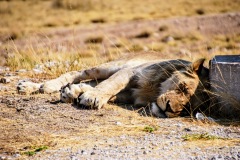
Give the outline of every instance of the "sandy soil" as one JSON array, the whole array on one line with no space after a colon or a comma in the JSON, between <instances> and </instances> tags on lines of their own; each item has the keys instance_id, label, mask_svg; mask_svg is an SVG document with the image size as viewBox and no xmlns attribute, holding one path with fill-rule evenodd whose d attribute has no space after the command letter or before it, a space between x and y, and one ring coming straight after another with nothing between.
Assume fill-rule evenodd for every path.
<instances>
[{"instance_id":1,"label":"sandy soil","mask_svg":"<svg viewBox=\"0 0 240 160\"><path fill-rule=\"evenodd\" d=\"M15 90L17 81L27 77L20 74L9 72L17 76L7 84L0 84L0 159L240 159L240 131L239 122L231 122L226 123L216 122L206 122L198 121L192 118L159 119L145 115L146 109L142 108L138 109L123 105L112 104L106 105L102 110L89 110L70 104L55 103L59 98L58 94L47 95L43 94L31 95L18 95ZM117 36L130 37L140 31L140 29L149 26L157 28L160 25L166 24L172 28L175 26L183 32L187 32L196 30L209 36L217 34L240 34L240 13L228 14L187 18L154 21L136 22L131 22L118 25L104 26L88 29L83 29L79 28L75 33L85 36L100 32L108 33L110 39ZM57 44L60 42L67 42L71 32L67 29L55 31L51 33L52 42ZM24 47L28 41L20 40L15 42L18 47ZM34 38L33 44L41 45L40 36ZM193 137L200 134L203 136L192 140L186 139L186 137ZM9 71L1 70L1 78ZM154 41L156 37L152 38L140 41ZM34 81L41 81L37 77L31 79ZM79 44L83 43L81 38L77 39ZM34 155L28 156L32 151ZM153 129L152 133L147 128ZM45 149L39 151L42 146Z\"/></svg>"}]
</instances>

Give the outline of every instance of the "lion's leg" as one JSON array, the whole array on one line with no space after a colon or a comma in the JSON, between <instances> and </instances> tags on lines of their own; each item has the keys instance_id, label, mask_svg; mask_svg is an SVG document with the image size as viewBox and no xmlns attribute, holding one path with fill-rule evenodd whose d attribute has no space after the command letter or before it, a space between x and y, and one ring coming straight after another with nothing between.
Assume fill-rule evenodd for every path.
<instances>
[{"instance_id":1,"label":"lion's leg","mask_svg":"<svg viewBox=\"0 0 240 160\"><path fill-rule=\"evenodd\" d=\"M71 83L74 79L74 78L80 73L76 71L72 71L62 75L59 77L58 78L47 81L44 83L36 83L29 81L22 81L17 84L17 89L19 93L28 94L28 93L30 94L36 92L49 93L58 92L62 86L68 84L66 83Z\"/></svg>"},{"instance_id":2,"label":"lion's leg","mask_svg":"<svg viewBox=\"0 0 240 160\"><path fill-rule=\"evenodd\" d=\"M67 84L67 85L62 87L60 93L60 98L61 102L70 103L74 101L75 98L76 100L79 96L80 95L89 90L93 89L99 82L93 80L93 81L86 82L77 84ZM134 103L134 100L132 96L132 91L128 89L129 90L124 90L119 93L111 98L109 101L110 102L115 103L132 104Z\"/></svg>"},{"instance_id":3,"label":"lion's leg","mask_svg":"<svg viewBox=\"0 0 240 160\"><path fill-rule=\"evenodd\" d=\"M80 72L74 71L66 73L55 79L54 79L47 81L41 86L40 91L40 92L45 93L51 93L58 92L61 88L63 86L69 83L72 83L74 79L79 73Z\"/></svg>"},{"instance_id":4,"label":"lion's leg","mask_svg":"<svg viewBox=\"0 0 240 160\"><path fill-rule=\"evenodd\" d=\"M101 65L101 66L88 69L80 71L79 72L74 78L72 82L73 83L78 83L84 80L103 80L108 78L112 75L124 67L120 66L105 65Z\"/></svg>"},{"instance_id":5,"label":"lion's leg","mask_svg":"<svg viewBox=\"0 0 240 160\"><path fill-rule=\"evenodd\" d=\"M42 83L36 83L29 81L19 81L17 85L17 90L19 94L22 94L35 93L39 92L39 88L44 84Z\"/></svg>"},{"instance_id":6,"label":"lion's leg","mask_svg":"<svg viewBox=\"0 0 240 160\"><path fill-rule=\"evenodd\" d=\"M99 67L95 67L97 68L93 68L77 72L70 72L60 76L59 78L55 79L45 82L42 88L42 89L44 92L45 93L52 93L60 90L62 86L64 86L68 84L69 83L77 84L82 81L87 80L99 80L106 79L119 70L121 68L111 68Z\"/></svg>"},{"instance_id":7,"label":"lion's leg","mask_svg":"<svg viewBox=\"0 0 240 160\"><path fill-rule=\"evenodd\" d=\"M58 92L61 88L63 86L68 84L69 83L78 83L84 80L99 80L99 79L103 80L108 78L115 73L120 70L128 67L132 67L140 65L145 62L144 61L132 60L127 61L123 60L117 60L119 61L114 61L107 63L101 65L97 67L85 70L79 71L80 72L75 71L64 74L59 77L58 78L47 81L42 85L43 84L38 84L31 82L26 83L24 82L20 84L22 85L17 85L17 89L23 93L34 91L38 91L38 90L43 93L49 93Z\"/></svg>"},{"instance_id":8,"label":"lion's leg","mask_svg":"<svg viewBox=\"0 0 240 160\"><path fill-rule=\"evenodd\" d=\"M66 73L55 79L50 80L40 84L38 83L34 83L29 81L27 82L22 82L17 85L17 88L18 92L25 93L30 93L34 92L39 91L42 93L51 93L58 92L61 88L61 87L66 85L69 83L78 83L84 80L94 80L105 79L109 77L120 69L121 69L121 66L101 65L101 66L85 70L81 71L74 71Z\"/></svg>"},{"instance_id":9,"label":"lion's leg","mask_svg":"<svg viewBox=\"0 0 240 160\"><path fill-rule=\"evenodd\" d=\"M80 96L80 104L91 107L91 108L95 108L99 109L105 104L114 96L118 94L121 90L125 89L127 85L128 85L134 74L133 70L131 69L123 69L112 75L112 76L98 84L95 88L91 88L93 89L87 91Z\"/></svg>"}]
</instances>

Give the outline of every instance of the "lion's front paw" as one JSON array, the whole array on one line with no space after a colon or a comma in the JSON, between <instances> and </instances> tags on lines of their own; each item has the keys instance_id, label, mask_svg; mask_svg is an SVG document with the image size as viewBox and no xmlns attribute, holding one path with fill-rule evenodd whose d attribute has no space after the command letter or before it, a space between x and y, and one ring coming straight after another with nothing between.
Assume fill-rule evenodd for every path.
<instances>
[{"instance_id":1,"label":"lion's front paw","mask_svg":"<svg viewBox=\"0 0 240 160\"><path fill-rule=\"evenodd\" d=\"M73 100L78 98L79 96L80 95L88 90L92 89L93 88L89 85L84 83L79 83L81 84L67 84L67 85L62 87L60 91L60 98L62 102L67 102L65 103L73 102Z\"/></svg>"},{"instance_id":2,"label":"lion's front paw","mask_svg":"<svg viewBox=\"0 0 240 160\"><path fill-rule=\"evenodd\" d=\"M29 94L38 92L42 84L36 83L29 81L20 81L17 85L17 90L19 94Z\"/></svg>"},{"instance_id":3,"label":"lion's front paw","mask_svg":"<svg viewBox=\"0 0 240 160\"><path fill-rule=\"evenodd\" d=\"M102 108L103 105L107 103L108 99L108 97L95 90L90 90L92 91L88 91L84 93L79 97L80 101L80 104L94 109L98 109Z\"/></svg>"}]
</instances>

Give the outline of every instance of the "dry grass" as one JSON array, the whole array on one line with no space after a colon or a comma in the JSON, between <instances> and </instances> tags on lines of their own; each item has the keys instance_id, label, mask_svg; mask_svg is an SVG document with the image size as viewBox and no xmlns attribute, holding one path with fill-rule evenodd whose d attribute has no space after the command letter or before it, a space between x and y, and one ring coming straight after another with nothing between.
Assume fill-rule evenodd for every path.
<instances>
[{"instance_id":1,"label":"dry grass","mask_svg":"<svg viewBox=\"0 0 240 160\"><path fill-rule=\"evenodd\" d=\"M12 71L16 71L22 69L32 70L33 68L42 69L44 73L55 77L72 70L79 70L88 68L90 66L94 66L101 63L106 62L110 58L107 56L100 56L96 51L100 48L94 43L99 43L103 38L96 38L88 39L86 43L90 43L86 49L77 48L71 51L67 50L65 51L63 45L63 50L58 50L58 51L50 46L46 47L41 47L37 48L32 46L28 46L27 48L17 48L13 41L8 45L8 49L12 51L6 57L6 65L10 67Z\"/></svg>"},{"instance_id":2,"label":"dry grass","mask_svg":"<svg viewBox=\"0 0 240 160\"><path fill-rule=\"evenodd\" d=\"M13 71L21 69L32 69L38 64L43 64L54 61L58 64L63 64L50 69L45 69L48 74L57 76L62 73L72 70L77 70L102 63L107 61L116 59L121 53L128 52L152 51L163 52L166 56L170 53L175 53L174 57L192 59L190 52L193 53L194 57L206 57L210 59L217 54L235 54L239 53L239 43L240 35L233 35L229 36L221 35L209 39L197 31L193 31L189 33L181 33L181 31L172 31L172 27L165 24L149 29L144 28L128 38L119 36L114 38L115 40L104 33L90 35L83 37L83 45L74 41L75 32L72 37L68 37L68 39L73 39L60 45L56 45L47 33L58 28L63 27L74 29L76 25L80 25L84 27L88 27L95 23L113 24L117 22L165 18L179 16L188 16L202 14L219 13L231 11L239 11L240 5L234 0L215 0L211 1L205 0L198 1L188 0L175 0L167 3L162 0L158 0L142 1L140 6L137 0L130 1L124 0L123 1L109 0L104 1L100 0L84 0L80 1L66 0L37 0L33 1L27 0L23 1L13 0L10 1L0 1L0 14L1 18L0 39L1 44L0 49L3 53L7 53L6 60L2 59L0 63L8 65ZM30 43L26 46L14 45L14 41L33 34L40 35L40 39L36 39L36 43L40 42L42 46ZM166 43L161 41L165 37L173 37L174 40ZM189 52L182 52L182 47ZM98 15L101 10L101 16ZM199 43L203 44L197 45Z\"/></svg>"},{"instance_id":3,"label":"dry grass","mask_svg":"<svg viewBox=\"0 0 240 160\"><path fill-rule=\"evenodd\" d=\"M103 36L98 36L94 37L90 37L85 40L85 43L102 43L104 39L103 40Z\"/></svg>"},{"instance_id":4,"label":"dry grass","mask_svg":"<svg viewBox=\"0 0 240 160\"><path fill-rule=\"evenodd\" d=\"M49 63L55 63L56 65L50 68L48 67L44 67L44 71L53 76L57 76L68 71L84 69L93 66L118 58L121 54L127 52L134 53L144 51L153 51L162 52L164 58L182 58L192 60L204 57L207 61L211 59L216 55L220 54L238 54L240 49L239 45L240 41L240 34L228 35L217 35L209 38L198 32L182 33L175 33L167 30L165 37L173 36L173 41L165 42L158 40L153 36L150 37L156 42L148 42L148 38L135 39L138 41L128 39L118 38L114 42L106 36L89 36L84 39L84 45L77 46L77 43L73 41L68 44L61 45L56 47L48 44L48 40L44 41L44 46L37 47L30 45L24 48L15 45L13 41L5 45L9 54L7 55L5 63L14 71L21 69L26 69L30 70L40 64L43 65ZM208 66L208 62L204 65Z\"/></svg>"},{"instance_id":5,"label":"dry grass","mask_svg":"<svg viewBox=\"0 0 240 160\"><path fill-rule=\"evenodd\" d=\"M51 27L69 26L73 26L77 24L87 25L93 22L115 22L144 19L151 19L166 18L176 16L186 16L202 14L219 13L233 11L240 11L240 4L235 0L211 0L213 1L205 0L196 1L190 0L174 0L167 3L163 0L158 0L142 1L140 6L138 0L127 1L127 0L118 1L114 0L104 0L106 1L98 0L95 1L91 0L83 0L79 1L69 0L37 0L33 1L29 0L24 1L16 0L9 1L0 1L0 11L1 19L0 26L1 24L0 34L1 40L5 33L9 34L15 31L18 36L18 38L30 33L42 30L47 30ZM99 11L101 11L101 17L99 17Z\"/></svg>"},{"instance_id":6,"label":"dry grass","mask_svg":"<svg viewBox=\"0 0 240 160\"><path fill-rule=\"evenodd\" d=\"M205 140L210 140L223 139L223 140L228 138L217 137L219 136L210 135L207 133L203 133L201 134L187 134L183 136L182 137L184 141L190 141Z\"/></svg>"}]
</instances>

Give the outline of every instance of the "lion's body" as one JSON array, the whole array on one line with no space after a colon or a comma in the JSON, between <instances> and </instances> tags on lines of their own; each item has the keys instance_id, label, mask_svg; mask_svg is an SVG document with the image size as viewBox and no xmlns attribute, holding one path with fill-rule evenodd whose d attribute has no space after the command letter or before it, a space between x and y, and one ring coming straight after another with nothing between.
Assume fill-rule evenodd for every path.
<instances>
[{"instance_id":1,"label":"lion's body","mask_svg":"<svg viewBox=\"0 0 240 160\"><path fill-rule=\"evenodd\" d=\"M196 101L203 102L198 100L191 102L191 99L197 95L196 92L202 92L204 89L204 85L202 85L201 79L208 77L206 68L202 67L204 60L200 60L193 63L183 60L163 60L154 54L145 54L141 55L135 56L103 64L97 67L77 72L66 73L58 78L45 82L40 88L40 90L49 93L57 91L61 89L61 101L68 102L75 98L79 98L80 104L94 108L100 108L110 100L123 103L133 103L138 106L145 106L152 103L152 110L154 115L161 117L160 111L163 111L167 117L171 117L178 116L183 109L188 105L194 104ZM93 84L81 83L89 80L93 80L98 83ZM19 87L19 91L26 90L23 83L17 86ZM196 108L200 106L192 106Z\"/></svg>"}]
</instances>

